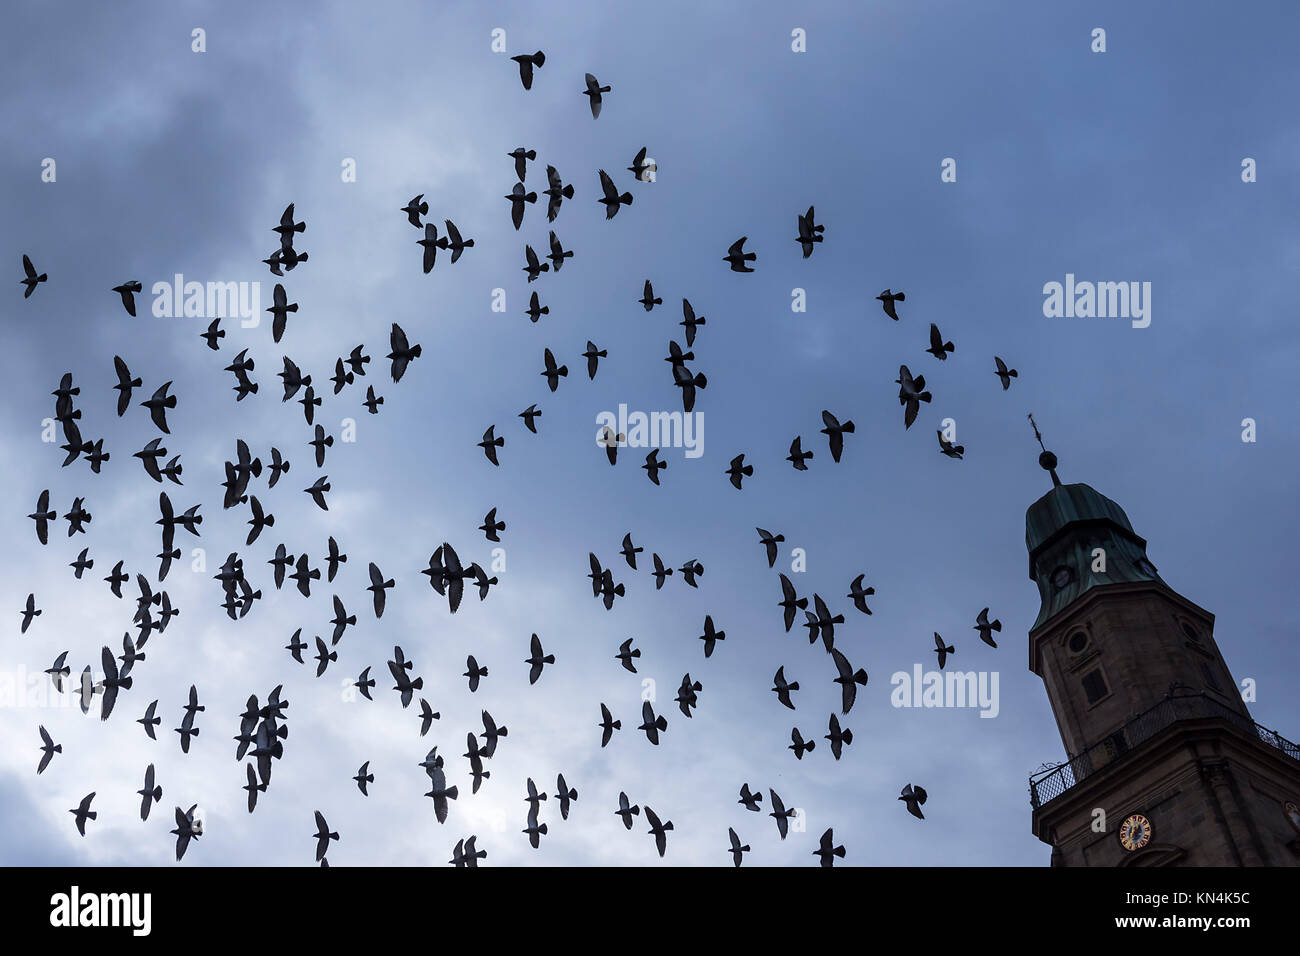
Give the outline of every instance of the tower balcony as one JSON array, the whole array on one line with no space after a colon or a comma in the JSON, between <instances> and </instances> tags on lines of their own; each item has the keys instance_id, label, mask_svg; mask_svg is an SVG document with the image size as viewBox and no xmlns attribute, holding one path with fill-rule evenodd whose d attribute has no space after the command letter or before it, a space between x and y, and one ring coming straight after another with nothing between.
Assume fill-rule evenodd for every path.
<instances>
[{"instance_id":1,"label":"tower balcony","mask_svg":"<svg viewBox=\"0 0 1300 956\"><path fill-rule=\"evenodd\" d=\"M1098 773L1165 729L1179 722L1197 720L1223 720L1296 761L1300 761L1300 746L1203 693L1172 695L1126 723L1120 728L1063 763L1032 774L1029 781L1031 805L1035 811L1064 794L1072 787Z\"/></svg>"}]
</instances>

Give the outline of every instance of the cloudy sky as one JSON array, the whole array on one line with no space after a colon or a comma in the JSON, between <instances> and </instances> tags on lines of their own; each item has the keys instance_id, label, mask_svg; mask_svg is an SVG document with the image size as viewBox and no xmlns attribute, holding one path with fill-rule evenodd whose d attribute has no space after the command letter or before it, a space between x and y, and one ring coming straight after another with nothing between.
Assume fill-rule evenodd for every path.
<instances>
[{"instance_id":1,"label":"cloudy sky","mask_svg":"<svg viewBox=\"0 0 1300 956\"><path fill-rule=\"evenodd\" d=\"M850 864L1046 864L1050 850L1031 835L1028 773L1065 755L1040 679L1028 671L1025 633L1039 609L1024 550L1024 510L1049 488L1025 414L1033 411L1067 481L1085 481L1123 505L1167 583L1217 615L1216 635L1235 677L1258 680L1255 719L1295 739L1300 732L1293 625L1295 424L1298 127L1278 106L1296 91L1295 12L1288 3L1181 4L1176 20L1126 4L815 3L611 4L314 4L309 14L263 3L126 3L55 12L35 2L8 9L0 94L11 133L0 156L0 197L13 284L4 299L3 585L0 818L0 863L170 864L172 806L200 804L207 828L182 865L313 864L313 809L341 834L331 864L444 864L457 840L476 832L489 864L720 865L733 825L761 865L810 865L818 834L832 826ZM114 416L114 354L152 389L170 379L179 401L163 444L182 458L184 487L167 487L178 508L202 503L202 533L163 584L182 613L149 646L109 722L49 701L42 672L62 650L76 673L131 628L133 585L119 602L101 580L116 561L157 580L157 491L132 454L158 433L142 407ZM289 201L308 227L296 242L311 258L282 281L299 308L282 342L229 319L219 355L197 338L208 319L154 317L155 281L256 282L270 305L272 228ZM625 449L612 469L594 440L600 412L681 408L666 362L685 296L706 319L695 345L704 454L669 447L660 488L640 468L646 449ZM835 642L871 679L845 723L856 739L837 763L822 738L839 697L829 656L780 622L778 570L846 616ZM933 664L934 631L957 646L949 667L999 675L999 712L891 707L890 675ZM245 699L284 684L287 746L256 812L248 815L233 740ZM451 615L419 572L443 540L485 565L493 547L476 528L493 506L507 525L499 587ZM1043 285L1066 278L1151 283L1151 320L1045 317ZM247 507L222 512L220 480L239 437L266 460L274 444L293 464L278 487L251 486L277 522L245 548ZM113 455L99 476L40 439L64 371L80 386L81 430ZM537 150L526 187L541 190L550 163L577 192L548 226L542 199L513 230L506 201L516 146ZM477 244L422 275L417 233L398 209L417 192ZM317 419L339 439L316 470L300 406L279 402L282 355L312 374L325 399ZM275 591L266 561L280 542L321 566L331 534L350 558L332 585ZM359 616L322 679L283 650L295 628L328 637L332 593ZM402 711L384 663L400 642L442 719L421 739L416 709ZM225 618L214 572L236 550L265 598L238 624ZM541 849L526 844L525 779L550 793L560 771L580 794L567 823L548 800ZM510 730L472 797L464 743L485 708ZM46 487L61 516L80 495L94 519L71 541L61 517L43 549L25 516ZM800 808L806 830L781 841L771 819L736 804L742 782ZM437 824L418 762L435 743L462 795ZM662 863L641 819L628 834L613 813L620 790L675 824ZM905 431L894 385L900 363L925 375L935 399ZM575 257L529 287L521 273L525 242L542 252L552 227ZM362 342L373 359L365 380L329 395L333 360ZM611 612L592 599L586 576L590 550L627 586ZM393 321L424 349L398 385L384 360ZM645 568L651 553L707 569L696 590L674 575L659 592ZM192 682L206 708L188 756L173 731ZM823 408L857 424L837 465L819 432ZM826 239L806 261L794 240L797 214L814 203ZM237 404L225 364L246 347L260 392ZM398 582L379 621L364 589L370 560ZM610 222L597 202L602 167L635 199ZM658 748L635 730L644 691L670 724ZM135 792L152 761L165 797L144 824ZM720 257L741 234L758 257L753 275L732 274ZM524 661L532 632L558 659L531 688ZM977 642L971 623L984 605L1004 624L997 651ZM672 699L685 672L704 685L694 718L684 719ZM548 59L526 93L508 56L540 49ZM906 815L896 796L909 781L930 791L924 823ZM802 686L791 713L768 691L778 665ZM80 838L67 811L93 789L99 817ZM612 87L595 122L581 93L586 71ZM50 277L25 301L17 281L24 252ZM546 347L571 369L553 395L539 375ZM957 346L943 366L924 352L931 321ZM379 684L374 702L351 699L346 686L367 664ZM950 417L966 459L943 458L933 432ZM145 285L134 320L109 289L131 278ZM867 618L844 597L859 572L876 591ZM768 568L755 526L786 535L776 570ZM654 184L623 171L643 145L659 165ZM603 750L596 725L602 700L625 726ZM707 613L727 635L708 661L697 639ZM722 472L741 451L756 472L737 493ZM490 424L506 439L495 469L475 445ZM300 492L323 472L334 487L325 513ZM816 454L803 474L783 460L795 434ZM475 695L460 675L470 652L491 671ZM155 743L133 721L156 698L163 721ZM42 723L64 750L36 776ZM884 287L907 293L895 324L873 298ZM610 353L591 382L580 357L588 339ZM20 637L17 612L32 591L44 614ZM643 652L634 676L613 658L627 637ZM792 726L820 745L799 762L787 748ZM617 553L624 532L646 549L633 572ZM995 353L1020 371L1007 393L992 374ZM648 277L665 303L647 315L636 301ZM515 416L534 401L544 410L536 437ZM535 325L522 314L534 289L551 312ZM367 759L376 779L365 798L350 779ZM96 565L78 582L68 565L85 546ZM377 417L360 407L367 383L386 399Z\"/></svg>"}]
</instances>

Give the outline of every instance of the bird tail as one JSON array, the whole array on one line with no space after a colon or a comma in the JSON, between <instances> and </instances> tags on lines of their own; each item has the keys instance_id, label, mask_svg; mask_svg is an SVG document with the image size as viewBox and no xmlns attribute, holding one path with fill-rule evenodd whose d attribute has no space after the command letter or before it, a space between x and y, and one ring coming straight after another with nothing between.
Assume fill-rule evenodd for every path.
<instances>
[{"instance_id":1,"label":"bird tail","mask_svg":"<svg viewBox=\"0 0 1300 956\"><path fill-rule=\"evenodd\" d=\"M797 691L799 688L799 682L795 681L788 684L786 689L793 691Z\"/></svg>"},{"instance_id":2,"label":"bird tail","mask_svg":"<svg viewBox=\"0 0 1300 956\"><path fill-rule=\"evenodd\" d=\"M665 731L667 727L667 721L663 716L659 716L656 721L655 725L659 731Z\"/></svg>"},{"instance_id":3,"label":"bird tail","mask_svg":"<svg viewBox=\"0 0 1300 956\"><path fill-rule=\"evenodd\" d=\"M704 373L700 373L695 376L694 384L698 388L703 389L707 387L707 378Z\"/></svg>"},{"instance_id":4,"label":"bird tail","mask_svg":"<svg viewBox=\"0 0 1300 956\"><path fill-rule=\"evenodd\" d=\"M544 52L539 50L532 57L535 67L541 67L544 65L546 58Z\"/></svg>"},{"instance_id":5,"label":"bird tail","mask_svg":"<svg viewBox=\"0 0 1300 956\"><path fill-rule=\"evenodd\" d=\"M868 681L868 676L864 669L860 669L853 675L853 680L857 683L865 686Z\"/></svg>"},{"instance_id":6,"label":"bird tail","mask_svg":"<svg viewBox=\"0 0 1300 956\"><path fill-rule=\"evenodd\" d=\"M622 727L621 720L616 720L610 725L615 729L621 729Z\"/></svg>"},{"instance_id":7,"label":"bird tail","mask_svg":"<svg viewBox=\"0 0 1300 956\"><path fill-rule=\"evenodd\" d=\"M417 344L411 348L411 354L413 358L417 358L421 356L422 349L421 345Z\"/></svg>"},{"instance_id":8,"label":"bird tail","mask_svg":"<svg viewBox=\"0 0 1300 956\"><path fill-rule=\"evenodd\" d=\"M855 433L855 426L853 421L850 420L843 423L840 430L844 433Z\"/></svg>"},{"instance_id":9,"label":"bird tail","mask_svg":"<svg viewBox=\"0 0 1300 956\"><path fill-rule=\"evenodd\" d=\"M619 198L620 203L631 206L633 199L631 192L624 192Z\"/></svg>"},{"instance_id":10,"label":"bird tail","mask_svg":"<svg viewBox=\"0 0 1300 956\"><path fill-rule=\"evenodd\" d=\"M455 785L445 791L444 796L450 799L456 799L458 795L458 789Z\"/></svg>"},{"instance_id":11,"label":"bird tail","mask_svg":"<svg viewBox=\"0 0 1300 956\"><path fill-rule=\"evenodd\" d=\"M126 677L120 678L118 686L123 689L130 689L132 684L133 678L128 676Z\"/></svg>"},{"instance_id":12,"label":"bird tail","mask_svg":"<svg viewBox=\"0 0 1300 956\"><path fill-rule=\"evenodd\" d=\"M841 734L843 742L846 744L852 744L853 734L851 729L845 729Z\"/></svg>"},{"instance_id":13,"label":"bird tail","mask_svg":"<svg viewBox=\"0 0 1300 956\"><path fill-rule=\"evenodd\" d=\"M564 198L571 199L574 194L574 188L572 184L567 184L561 191L561 193Z\"/></svg>"},{"instance_id":14,"label":"bird tail","mask_svg":"<svg viewBox=\"0 0 1300 956\"><path fill-rule=\"evenodd\" d=\"M995 620L990 624L990 628L995 631L1001 631L1001 624L1000 620Z\"/></svg>"},{"instance_id":15,"label":"bird tail","mask_svg":"<svg viewBox=\"0 0 1300 956\"><path fill-rule=\"evenodd\" d=\"M561 365L557 370L557 374L562 377L567 377L568 372L567 365Z\"/></svg>"},{"instance_id":16,"label":"bird tail","mask_svg":"<svg viewBox=\"0 0 1300 956\"><path fill-rule=\"evenodd\" d=\"M422 216L423 215L427 214L429 207L428 202L422 202L418 208Z\"/></svg>"},{"instance_id":17,"label":"bird tail","mask_svg":"<svg viewBox=\"0 0 1300 956\"><path fill-rule=\"evenodd\" d=\"M423 688L423 681L422 677L417 677L411 684L412 689L419 690Z\"/></svg>"}]
</instances>

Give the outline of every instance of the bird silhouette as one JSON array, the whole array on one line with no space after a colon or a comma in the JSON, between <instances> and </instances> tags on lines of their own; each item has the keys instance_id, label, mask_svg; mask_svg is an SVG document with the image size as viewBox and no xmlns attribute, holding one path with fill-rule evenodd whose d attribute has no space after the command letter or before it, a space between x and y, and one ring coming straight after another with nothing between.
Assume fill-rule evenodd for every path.
<instances>
[{"instance_id":1,"label":"bird silhouette","mask_svg":"<svg viewBox=\"0 0 1300 956\"><path fill-rule=\"evenodd\" d=\"M42 756L38 764L37 773L40 774L47 768L55 753L62 753L62 745L54 742L44 726L42 725L38 728L42 743Z\"/></svg>"},{"instance_id":2,"label":"bird silhouette","mask_svg":"<svg viewBox=\"0 0 1300 956\"><path fill-rule=\"evenodd\" d=\"M818 856L822 867L832 867L835 858L845 858L846 852L843 845L834 845L833 829L828 828L820 837L818 850L813 851L813 855Z\"/></svg>"},{"instance_id":3,"label":"bird silhouette","mask_svg":"<svg viewBox=\"0 0 1300 956\"><path fill-rule=\"evenodd\" d=\"M517 63L522 85L525 90L531 90L534 76L534 70L539 69L544 65L546 58L544 53L540 50L532 54L523 54L514 56L510 59Z\"/></svg>"},{"instance_id":4,"label":"bird silhouette","mask_svg":"<svg viewBox=\"0 0 1300 956\"><path fill-rule=\"evenodd\" d=\"M609 85L601 86L593 74L585 73L585 89L581 92L589 98L589 104L593 119L598 118L601 112L603 101L603 94L612 91Z\"/></svg>"},{"instance_id":5,"label":"bird silhouette","mask_svg":"<svg viewBox=\"0 0 1300 956\"><path fill-rule=\"evenodd\" d=\"M788 682L784 675L784 667L780 666L774 676L774 687L770 689L777 694L779 700L783 705L792 710L796 709L790 697L790 692L800 690L798 681Z\"/></svg>"},{"instance_id":6,"label":"bird silhouette","mask_svg":"<svg viewBox=\"0 0 1300 956\"><path fill-rule=\"evenodd\" d=\"M901 790L901 795L898 799L904 802L909 813L919 819L925 819L920 807L927 801L927 793L922 787L908 784Z\"/></svg>"},{"instance_id":7,"label":"bird silhouette","mask_svg":"<svg viewBox=\"0 0 1300 956\"><path fill-rule=\"evenodd\" d=\"M944 667L947 657L955 652L953 646L945 644L943 640L937 632L934 633L935 651L940 669Z\"/></svg>"},{"instance_id":8,"label":"bird silhouette","mask_svg":"<svg viewBox=\"0 0 1300 956\"><path fill-rule=\"evenodd\" d=\"M640 814L641 809L639 805L631 804L625 792L620 791L619 798L619 809L613 812L621 818L626 830L631 830L633 826L632 817Z\"/></svg>"},{"instance_id":9,"label":"bird silhouette","mask_svg":"<svg viewBox=\"0 0 1300 956\"><path fill-rule=\"evenodd\" d=\"M643 808L646 820L650 825L649 833L655 837L655 843L658 854L662 858L665 854L666 850L667 832L673 830L673 824L670 820L662 822L656 813L648 805Z\"/></svg>"},{"instance_id":10,"label":"bird silhouette","mask_svg":"<svg viewBox=\"0 0 1300 956\"><path fill-rule=\"evenodd\" d=\"M729 827L728 831L730 844L729 851L732 857L735 868L741 865L744 853L750 851L751 847L747 844L742 845L739 838L734 829Z\"/></svg>"},{"instance_id":11,"label":"bird silhouette","mask_svg":"<svg viewBox=\"0 0 1300 956\"><path fill-rule=\"evenodd\" d=\"M324 857L329 847L330 841L339 841L339 836L338 832L330 830L326 820L319 810L315 810L314 815L317 830L314 836L316 840L316 858L318 862Z\"/></svg>"},{"instance_id":12,"label":"bird silhouette","mask_svg":"<svg viewBox=\"0 0 1300 956\"><path fill-rule=\"evenodd\" d=\"M956 351L951 341L945 342L936 325L931 322L929 336L930 346L925 351L933 355L940 360L946 360L947 354Z\"/></svg>"},{"instance_id":13,"label":"bird silhouette","mask_svg":"<svg viewBox=\"0 0 1300 956\"><path fill-rule=\"evenodd\" d=\"M611 739L614 732L622 727L621 720L614 720L607 705L602 702L600 706L602 715L602 722L598 725L602 730L601 748L607 746Z\"/></svg>"},{"instance_id":14,"label":"bird silhouette","mask_svg":"<svg viewBox=\"0 0 1300 956\"><path fill-rule=\"evenodd\" d=\"M788 835L789 822L796 814L796 810L792 808L786 808L782 800L775 790L769 789L771 811L768 815L775 819L779 834L783 841Z\"/></svg>"},{"instance_id":15,"label":"bird silhouette","mask_svg":"<svg viewBox=\"0 0 1300 956\"><path fill-rule=\"evenodd\" d=\"M642 298L638 300L642 305L646 312L650 312L654 306L662 304L662 298L655 297L652 282L648 279L644 281Z\"/></svg>"},{"instance_id":16,"label":"bird silhouette","mask_svg":"<svg viewBox=\"0 0 1300 956\"><path fill-rule=\"evenodd\" d=\"M95 796L95 792L92 792L83 798L77 808L67 811L73 814L78 831L81 836L85 837L85 825L88 820L93 820L97 819L97 812L89 809L92 802Z\"/></svg>"},{"instance_id":17,"label":"bird silhouette","mask_svg":"<svg viewBox=\"0 0 1300 956\"><path fill-rule=\"evenodd\" d=\"M995 356L995 373L1000 380L1004 391L1010 388L1010 379L1018 376L1017 370L1009 368L1000 357Z\"/></svg>"},{"instance_id":18,"label":"bird silhouette","mask_svg":"<svg viewBox=\"0 0 1300 956\"><path fill-rule=\"evenodd\" d=\"M631 206L633 199L631 193L626 191L620 194L612 180L602 168L598 171L602 195L598 201L605 206L607 219L612 219L618 212L621 205Z\"/></svg>"},{"instance_id":19,"label":"bird silhouette","mask_svg":"<svg viewBox=\"0 0 1300 956\"><path fill-rule=\"evenodd\" d=\"M805 214L797 215L797 230L798 234L795 241L801 244L803 258L809 258L814 250L815 245L824 241L824 226L815 223L815 212L814 207L810 206Z\"/></svg>"},{"instance_id":20,"label":"bird silhouette","mask_svg":"<svg viewBox=\"0 0 1300 956\"><path fill-rule=\"evenodd\" d=\"M745 252L743 248L748 237L743 236L731 244L728 249L728 255L723 257L723 261L727 261L730 265L731 272L750 273L756 271L745 264L756 260L756 254L751 252Z\"/></svg>"},{"instance_id":21,"label":"bird silhouette","mask_svg":"<svg viewBox=\"0 0 1300 956\"><path fill-rule=\"evenodd\" d=\"M25 287L24 298L29 298L39 283L47 282L48 278L46 273L38 274L28 255L24 254L22 258L24 277L21 282Z\"/></svg>"},{"instance_id":22,"label":"bird silhouette","mask_svg":"<svg viewBox=\"0 0 1300 956\"><path fill-rule=\"evenodd\" d=\"M980 639L991 647L996 648L997 644L992 636L992 632L1000 632L1002 628L1000 620L988 621L989 608L986 607L979 612L974 628L979 632Z\"/></svg>"},{"instance_id":23,"label":"bird silhouette","mask_svg":"<svg viewBox=\"0 0 1300 956\"><path fill-rule=\"evenodd\" d=\"M882 304L884 313L895 321L899 321L899 317L896 310L896 303L905 301L906 297L903 292L894 293L889 289L887 289L876 297Z\"/></svg>"}]
</instances>

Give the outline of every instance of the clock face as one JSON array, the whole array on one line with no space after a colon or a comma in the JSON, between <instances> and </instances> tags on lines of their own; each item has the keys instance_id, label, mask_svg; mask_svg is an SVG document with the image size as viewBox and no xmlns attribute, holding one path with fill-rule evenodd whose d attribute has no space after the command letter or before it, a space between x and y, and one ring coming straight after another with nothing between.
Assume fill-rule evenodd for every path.
<instances>
[{"instance_id":1,"label":"clock face","mask_svg":"<svg viewBox=\"0 0 1300 956\"><path fill-rule=\"evenodd\" d=\"M1124 820L1119 829L1119 839L1122 846L1129 851L1135 851L1148 845L1153 835L1153 828L1148 818L1141 814L1132 814Z\"/></svg>"},{"instance_id":2,"label":"clock face","mask_svg":"<svg viewBox=\"0 0 1300 956\"><path fill-rule=\"evenodd\" d=\"M1294 801L1289 801L1284 804L1284 812L1298 832L1300 830L1300 807Z\"/></svg>"}]
</instances>

